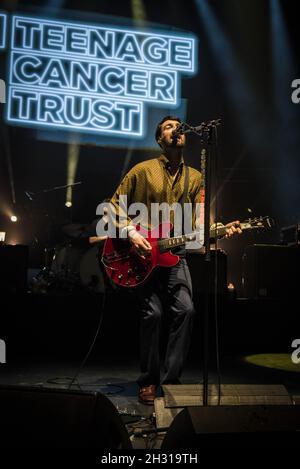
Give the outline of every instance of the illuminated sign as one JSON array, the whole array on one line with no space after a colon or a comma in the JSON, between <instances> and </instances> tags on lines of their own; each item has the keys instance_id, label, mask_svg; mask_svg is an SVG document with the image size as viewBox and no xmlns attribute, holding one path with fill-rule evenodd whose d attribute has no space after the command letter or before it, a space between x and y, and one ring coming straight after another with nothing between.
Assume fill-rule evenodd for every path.
<instances>
[{"instance_id":1,"label":"illuminated sign","mask_svg":"<svg viewBox=\"0 0 300 469\"><path fill-rule=\"evenodd\" d=\"M94 132L104 135L143 137L147 106L178 107L180 103L179 91L181 74L195 74L195 38L188 35L175 35L145 32L129 29L19 16L12 17L7 120L22 125L40 126Z\"/></svg>"},{"instance_id":2,"label":"illuminated sign","mask_svg":"<svg viewBox=\"0 0 300 469\"><path fill-rule=\"evenodd\" d=\"M0 13L0 49L2 49L6 47L6 14L2 13Z\"/></svg>"}]
</instances>

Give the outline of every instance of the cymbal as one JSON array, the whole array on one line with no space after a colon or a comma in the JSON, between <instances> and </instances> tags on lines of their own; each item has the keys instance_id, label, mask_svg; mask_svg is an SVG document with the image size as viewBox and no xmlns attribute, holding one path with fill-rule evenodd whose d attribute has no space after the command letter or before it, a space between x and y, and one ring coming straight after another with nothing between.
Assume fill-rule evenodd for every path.
<instances>
[{"instance_id":1,"label":"cymbal","mask_svg":"<svg viewBox=\"0 0 300 469\"><path fill-rule=\"evenodd\" d=\"M62 229L63 233L72 238L77 238L83 234L86 230L87 229L87 225L85 224L66 224L68 225L64 225Z\"/></svg>"}]
</instances>

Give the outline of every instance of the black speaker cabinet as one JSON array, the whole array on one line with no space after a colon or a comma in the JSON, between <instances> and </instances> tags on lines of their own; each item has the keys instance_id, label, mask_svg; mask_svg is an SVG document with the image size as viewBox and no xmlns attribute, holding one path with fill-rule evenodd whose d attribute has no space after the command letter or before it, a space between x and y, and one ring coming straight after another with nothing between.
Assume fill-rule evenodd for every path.
<instances>
[{"instance_id":1,"label":"black speaker cabinet","mask_svg":"<svg viewBox=\"0 0 300 469\"><path fill-rule=\"evenodd\" d=\"M28 254L28 246L22 245L0 245L0 291L12 293L21 292L25 292L27 285Z\"/></svg>"},{"instance_id":2,"label":"black speaker cabinet","mask_svg":"<svg viewBox=\"0 0 300 469\"><path fill-rule=\"evenodd\" d=\"M128 449L132 447L128 433L116 409L109 399L99 393L72 391L53 389L43 389L26 386L0 386L0 408L2 435L0 441L0 448L95 448L104 450L111 449Z\"/></svg>"},{"instance_id":3,"label":"black speaker cabinet","mask_svg":"<svg viewBox=\"0 0 300 469\"><path fill-rule=\"evenodd\" d=\"M161 450L204 450L208 447L263 447L298 446L300 442L300 406L290 405L245 405L241 406L224 406L190 407L183 409L174 419L162 443Z\"/></svg>"},{"instance_id":4,"label":"black speaker cabinet","mask_svg":"<svg viewBox=\"0 0 300 469\"><path fill-rule=\"evenodd\" d=\"M243 275L242 279L243 289L243 293L246 298L256 299L257 298L280 298L298 295L299 290L300 258L300 248L277 245L255 244L246 248L243 255Z\"/></svg>"}]
</instances>

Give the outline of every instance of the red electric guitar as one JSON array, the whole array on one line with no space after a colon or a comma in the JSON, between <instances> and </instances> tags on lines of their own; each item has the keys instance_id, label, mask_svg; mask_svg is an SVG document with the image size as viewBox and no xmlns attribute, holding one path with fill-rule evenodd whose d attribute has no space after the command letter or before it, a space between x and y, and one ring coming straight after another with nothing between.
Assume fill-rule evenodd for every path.
<instances>
[{"instance_id":1,"label":"red electric guitar","mask_svg":"<svg viewBox=\"0 0 300 469\"><path fill-rule=\"evenodd\" d=\"M140 234L146 238L153 248L144 259L137 253L128 239L114 238L107 238L104 246L101 260L104 265L107 274L116 285L124 287L135 287L143 283L147 280L154 268L158 266L169 267L176 265L179 261L179 257L171 252L172 248L183 245L187 242L196 240L197 233L175 237L161 238L161 233L168 236L172 228L172 223L163 223L150 231L137 226L137 228ZM241 230L264 229L268 229L273 225L273 221L269 216L250 219L240 224ZM211 229L211 238L220 238L225 236L227 227L223 226Z\"/></svg>"}]
</instances>

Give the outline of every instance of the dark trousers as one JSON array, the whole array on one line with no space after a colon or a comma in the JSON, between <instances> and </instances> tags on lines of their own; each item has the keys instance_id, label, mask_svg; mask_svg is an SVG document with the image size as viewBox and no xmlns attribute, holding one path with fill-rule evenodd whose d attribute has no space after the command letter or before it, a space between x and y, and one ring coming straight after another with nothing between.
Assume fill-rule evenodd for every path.
<instances>
[{"instance_id":1,"label":"dark trousers","mask_svg":"<svg viewBox=\"0 0 300 469\"><path fill-rule=\"evenodd\" d=\"M155 384L174 384L178 383L189 348L191 338L193 317L195 312L192 300L192 287L190 274L185 257L180 259L179 263L175 266L170 268L158 267L151 278L137 293L138 302L141 315L140 338L140 358L141 374L137 381L140 386ZM168 326L168 339L162 379L160 379L160 336L162 319L166 319Z\"/></svg>"}]
</instances>

